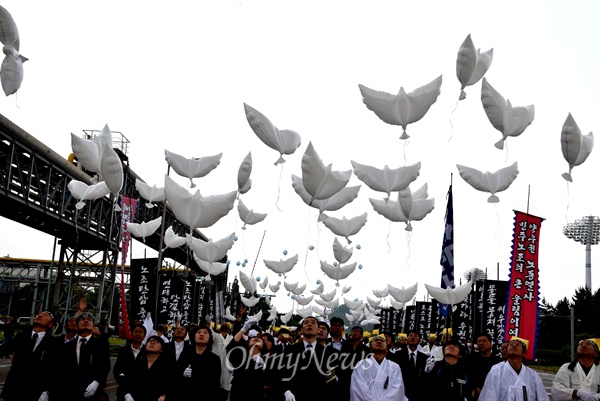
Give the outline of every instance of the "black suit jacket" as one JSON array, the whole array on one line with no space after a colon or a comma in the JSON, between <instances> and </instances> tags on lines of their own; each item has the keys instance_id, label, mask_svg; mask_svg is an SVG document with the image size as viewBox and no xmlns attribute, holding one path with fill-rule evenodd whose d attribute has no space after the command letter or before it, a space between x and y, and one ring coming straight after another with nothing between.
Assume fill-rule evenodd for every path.
<instances>
[{"instance_id":1,"label":"black suit jacket","mask_svg":"<svg viewBox=\"0 0 600 401\"><path fill-rule=\"evenodd\" d=\"M113 369L113 373L115 380L118 384L118 388L116 393L117 397L117 401L123 401L126 393L126 381L130 378L134 363L138 359L144 358L145 350L145 346L142 345L139 353L135 357L130 344L127 344L120 349Z\"/></svg>"},{"instance_id":2,"label":"black suit jacket","mask_svg":"<svg viewBox=\"0 0 600 401\"><path fill-rule=\"evenodd\" d=\"M292 345L285 347L283 362L284 365L281 384L283 393L288 390L294 394L296 401L312 401L316 399L331 400L338 400L339 394L337 382L337 372L340 362L339 353L332 347L314 343L314 351L309 351L305 352L304 342L299 342Z\"/></svg>"},{"instance_id":3,"label":"black suit jacket","mask_svg":"<svg viewBox=\"0 0 600 401\"><path fill-rule=\"evenodd\" d=\"M395 362L400 366L403 378L405 389L405 396L411 401L415 401L423 399L424 396L420 390L425 378L425 367L428 355L420 351L415 351L416 355L416 362L414 366L410 362L410 351L408 348L399 350L394 353L389 353L387 358Z\"/></svg>"},{"instance_id":4,"label":"black suit jacket","mask_svg":"<svg viewBox=\"0 0 600 401\"><path fill-rule=\"evenodd\" d=\"M75 339L67 343L63 344L60 362L62 364L59 394L58 399L62 401L93 401L97 400L106 384L107 377L111 367L108 343L105 339L101 338L90 337L84 349L81 353L79 363L77 360L76 347L80 339L79 336ZM94 380L100 384L95 394L91 397L84 399L83 395L88 387Z\"/></svg>"},{"instance_id":5,"label":"black suit jacket","mask_svg":"<svg viewBox=\"0 0 600 401\"><path fill-rule=\"evenodd\" d=\"M6 401L37 401L43 391L48 391L52 393L54 389L56 369L54 365L57 359L57 353L60 345L56 338L48 331L37 346L33 352L32 349L31 331L25 331L17 334L11 346L14 353L11 368L7 376L0 396Z\"/></svg>"}]
</instances>

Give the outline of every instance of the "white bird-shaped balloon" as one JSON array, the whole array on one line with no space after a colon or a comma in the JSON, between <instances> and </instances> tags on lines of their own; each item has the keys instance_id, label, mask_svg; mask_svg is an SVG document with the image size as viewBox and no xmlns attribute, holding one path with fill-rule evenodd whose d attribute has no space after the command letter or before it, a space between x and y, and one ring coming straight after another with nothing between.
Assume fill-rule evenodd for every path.
<instances>
[{"instance_id":1,"label":"white bird-shaped balloon","mask_svg":"<svg viewBox=\"0 0 600 401\"><path fill-rule=\"evenodd\" d=\"M336 286L339 286L339 281L348 277L355 270L356 266L356 262L346 265L342 265L334 266L323 261L320 261L321 269L328 277L336 281Z\"/></svg>"},{"instance_id":2,"label":"white bird-shaped balloon","mask_svg":"<svg viewBox=\"0 0 600 401\"><path fill-rule=\"evenodd\" d=\"M315 303L316 303L322 306L326 307L330 309L335 309L338 305L339 307L339 298L336 298L331 301L328 302L318 298L316 298L314 299Z\"/></svg>"},{"instance_id":3,"label":"white bird-shaped balloon","mask_svg":"<svg viewBox=\"0 0 600 401\"><path fill-rule=\"evenodd\" d=\"M312 290L309 291L315 295L319 295L323 293L324 289L324 283L320 281L316 288Z\"/></svg>"},{"instance_id":4,"label":"white bird-shaped balloon","mask_svg":"<svg viewBox=\"0 0 600 401\"><path fill-rule=\"evenodd\" d=\"M183 236L176 235L171 225L165 231L164 237L164 241L165 247L163 251L169 248L177 248L187 243L187 238Z\"/></svg>"},{"instance_id":5,"label":"white bird-shaped balloon","mask_svg":"<svg viewBox=\"0 0 600 401\"><path fill-rule=\"evenodd\" d=\"M407 125L419 121L436 101L439 95L442 82L442 75L431 82L407 94L402 86L397 95L371 89L362 85L359 85L360 90L363 97L363 101L369 110L373 111L381 120L389 124L403 127L403 133L400 139L408 139L409 135L406 133Z\"/></svg>"},{"instance_id":6,"label":"white bird-shaped balloon","mask_svg":"<svg viewBox=\"0 0 600 401\"><path fill-rule=\"evenodd\" d=\"M272 271L279 274L285 274L291 271L298 262L298 254L296 254L285 260L281 259L278 261L262 259L266 267Z\"/></svg>"},{"instance_id":7,"label":"white bird-shaped balloon","mask_svg":"<svg viewBox=\"0 0 600 401\"><path fill-rule=\"evenodd\" d=\"M393 222L403 222L406 224L405 231L412 231L412 221L417 221L421 220L434 209L435 202L435 198L427 199L427 184L424 184L420 189L414 192L409 188L399 191L397 200L388 200L388 201L368 198L375 211Z\"/></svg>"},{"instance_id":8,"label":"white bird-shaped balloon","mask_svg":"<svg viewBox=\"0 0 600 401\"><path fill-rule=\"evenodd\" d=\"M209 274L205 278L206 280L210 280L210 275L217 275L222 273L227 269L227 264L219 262L212 262L203 260L199 258L193 253L192 253L194 260L202 271L203 271Z\"/></svg>"},{"instance_id":9,"label":"white bird-shaped balloon","mask_svg":"<svg viewBox=\"0 0 600 401\"><path fill-rule=\"evenodd\" d=\"M330 197L325 199L312 199L311 195L305 190L302 180L302 178L292 174L292 185L295 191L308 206L318 209L319 213L318 221L322 221L324 211L333 211L341 209L344 206L348 204L357 198L360 186L345 187Z\"/></svg>"},{"instance_id":10,"label":"white bird-shaped balloon","mask_svg":"<svg viewBox=\"0 0 600 401\"><path fill-rule=\"evenodd\" d=\"M240 270L239 273L240 281L247 293L253 294L256 292L257 286L257 282L254 276L245 274L244 272Z\"/></svg>"},{"instance_id":11,"label":"white bird-shaped balloon","mask_svg":"<svg viewBox=\"0 0 600 401\"><path fill-rule=\"evenodd\" d=\"M311 295L307 297L301 296L297 296L295 297L295 301L299 304L304 306L309 304L313 299L313 295Z\"/></svg>"},{"instance_id":12,"label":"white bird-shaped balloon","mask_svg":"<svg viewBox=\"0 0 600 401\"><path fill-rule=\"evenodd\" d=\"M309 306L305 308L296 308L296 314L300 315L303 318L310 316L313 312L313 308L310 306Z\"/></svg>"},{"instance_id":13,"label":"white bird-shaped balloon","mask_svg":"<svg viewBox=\"0 0 600 401\"><path fill-rule=\"evenodd\" d=\"M353 316L356 321L358 321L364 318L364 313L361 311L363 310L350 310L350 314Z\"/></svg>"},{"instance_id":14,"label":"white bird-shaped balloon","mask_svg":"<svg viewBox=\"0 0 600 401\"><path fill-rule=\"evenodd\" d=\"M141 237L145 243L145 238L153 234L160 228L162 220L162 216L147 222L137 223L130 222L126 223L126 227L129 232L136 237Z\"/></svg>"},{"instance_id":15,"label":"white bird-shaped balloon","mask_svg":"<svg viewBox=\"0 0 600 401\"><path fill-rule=\"evenodd\" d=\"M122 161L114 149L108 144L103 144L102 151L102 156L100 162L101 177L103 181L105 181L107 186L113 194L118 195L123 187L124 178Z\"/></svg>"},{"instance_id":16,"label":"white bird-shaped balloon","mask_svg":"<svg viewBox=\"0 0 600 401\"><path fill-rule=\"evenodd\" d=\"M249 152L242 162L238 170L237 183L238 181L238 193L243 194L249 191L252 185L252 181L250 176L252 169L252 159L251 152Z\"/></svg>"},{"instance_id":17,"label":"white bird-shaped balloon","mask_svg":"<svg viewBox=\"0 0 600 401\"><path fill-rule=\"evenodd\" d=\"M379 192L383 192L387 194L386 200L390 197L390 193L400 191L405 189L409 186L411 182L415 181L419 175L421 166L420 162L413 165L391 169L386 165L381 169L351 161L356 176L370 188Z\"/></svg>"},{"instance_id":18,"label":"white bird-shaped balloon","mask_svg":"<svg viewBox=\"0 0 600 401\"><path fill-rule=\"evenodd\" d=\"M588 157L591 153L594 143L593 132L583 136L581 131L571 114L569 114L563 125L561 133L561 149L564 157L569 165L569 172L561 175L567 181L572 182L571 172L574 167L582 164Z\"/></svg>"},{"instance_id":19,"label":"white bird-shaped balloon","mask_svg":"<svg viewBox=\"0 0 600 401\"><path fill-rule=\"evenodd\" d=\"M293 309L291 310L283 316L282 315L281 320L283 324L287 324L290 320L292 317L293 313Z\"/></svg>"},{"instance_id":20,"label":"white bird-shaped balloon","mask_svg":"<svg viewBox=\"0 0 600 401\"><path fill-rule=\"evenodd\" d=\"M147 200L146 204L145 204L148 209L155 207L152 202L163 202L165 199L165 194L164 187L158 187L155 185L151 186L145 183L138 178L136 178L135 186L136 190L140 193L141 197Z\"/></svg>"},{"instance_id":21,"label":"white bird-shaped balloon","mask_svg":"<svg viewBox=\"0 0 600 401\"><path fill-rule=\"evenodd\" d=\"M273 293L277 293L279 291L280 287L281 286L277 283L273 284L269 284L269 288Z\"/></svg>"},{"instance_id":22,"label":"white bird-shaped balloon","mask_svg":"<svg viewBox=\"0 0 600 401\"><path fill-rule=\"evenodd\" d=\"M165 158L170 167L179 175L188 178L192 189L196 186L192 178L199 178L205 176L216 168L220 163L222 152L216 155L197 158L194 157L190 158L186 158L178 154L169 151L165 149Z\"/></svg>"},{"instance_id":23,"label":"white bird-shaped balloon","mask_svg":"<svg viewBox=\"0 0 600 401\"><path fill-rule=\"evenodd\" d=\"M289 292L293 292L298 286L298 282L294 282L292 283L285 281L284 282L284 288Z\"/></svg>"},{"instance_id":24,"label":"white bird-shaped balloon","mask_svg":"<svg viewBox=\"0 0 600 401\"><path fill-rule=\"evenodd\" d=\"M470 34L469 34L460 46L457 58L456 72L458 80L461 84L461 90L459 100L462 100L466 98L466 94L464 90L466 86L470 86L478 82L485 74L491 65L493 58L493 48L483 53L480 52L480 49L475 49L475 47Z\"/></svg>"},{"instance_id":25,"label":"white bird-shaped balloon","mask_svg":"<svg viewBox=\"0 0 600 401\"><path fill-rule=\"evenodd\" d=\"M472 289L472 282L468 282L455 288L444 288L436 287L426 284L425 285L429 295L437 301L442 304L455 305L461 302L468 296Z\"/></svg>"},{"instance_id":26,"label":"white bird-shaped balloon","mask_svg":"<svg viewBox=\"0 0 600 401\"><path fill-rule=\"evenodd\" d=\"M403 310L404 308L404 303L393 300L395 299L390 299L390 303L393 308L397 310Z\"/></svg>"},{"instance_id":27,"label":"white bird-shaped balloon","mask_svg":"<svg viewBox=\"0 0 600 401\"><path fill-rule=\"evenodd\" d=\"M232 315L229 307L225 309L225 317L227 320L234 321L236 320L235 316Z\"/></svg>"},{"instance_id":28,"label":"white bird-shaped balloon","mask_svg":"<svg viewBox=\"0 0 600 401\"><path fill-rule=\"evenodd\" d=\"M342 289L342 294L348 293L351 290L352 286L344 286Z\"/></svg>"},{"instance_id":29,"label":"white bird-shaped balloon","mask_svg":"<svg viewBox=\"0 0 600 401\"><path fill-rule=\"evenodd\" d=\"M389 295L389 289L387 286L382 289L373 289L372 291L375 296L379 298L383 298Z\"/></svg>"},{"instance_id":30,"label":"white bird-shaped balloon","mask_svg":"<svg viewBox=\"0 0 600 401\"><path fill-rule=\"evenodd\" d=\"M68 183L67 187L73 198L77 199L78 201L75 206L78 210L83 208L85 205L85 200L91 200L98 199L107 195L111 193L105 182L103 181L95 184L89 185L81 181L76 180L72 180Z\"/></svg>"},{"instance_id":31,"label":"white bird-shaped balloon","mask_svg":"<svg viewBox=\"0 0 600 401\"><path fill-rule=\"evenodd\" d=\"M353 301L348 299L344 297L343 299L346 306L351 310L357 310L362 307L364 307L364 305L362 301Z\"/></svg>"},{"instance_id":32,"label":"white bird-shaped balloon","mask_svg":"<svg viewBox=\"0 0 600 401\"><path fill-rule=\"evenodd\" d=\"M245 205L241 199L240 199L238 203L238 211L240 219L245 223L242 227L242 231L246 229L246 225L253 225L263 221L267 217L267 213L260 213L254 212L254 210L249 208Z\"/></svg>"},{"instance_id":33,"label":"white bird-shaped balloon","mask_svg":"<svg viewBox=\"0 0 600 401\"><path fill-rule=\"evenodd\" d=\"M353 253L353 248L351 247L346 248L346 247L342 245L336 237L333 244L333 249L334 257L338 263L343 264L341 263L346 263L351 257Z\"/></svg>"},{"instance_id":34,"label":"white bird-shaped balloon","mask_svg":"<svg viewBox=\"0 0 600 401\"><path fill-rule=\"evenodd\" d=\"M268 275L259 285L261 289L265 290L268 285L269 280L268 279Z\"/></svg>"},{"instance_id":35,"label":"white bird-shaped balloon","mask_svg":"<svg viewBox=\"0 0 600 401\"><path fill-rule=\"evenodd\" d=\"M417 290L417 282L415 284L407 288L403 287L401 288L397 288L393 286L388 284L389 293L395 301L405 304L411 300L416 294Z\"/></svg>"},{"instance_id":36,"label":"white bird-shaped balloon","mask_svg":"<svg viewBox=\"0 0 600 401\"><path fill-rule=\"evenodd\" d=\"M276 309L274 308L273 308L269 310L269 314L270 313L266 320L269 321L273 321L278 318L278 313Z\"/></svg>"},{"instance_id":37,"label":"white bird-shaped balloon","mask_svg":"<svg viewBox=\"0 0 600 401\"><path fill-rule=\"evenodd\" d=\"M380 305L381 301L381 299L373 299L368 296L367 297L367 301L370 306L374 308Z\"/></svg>"},{"instance_id":38,"label":"white bird-shaped balloon","mask_svg":"<svg viewBox=\"0 0 600 401\"><path fill-rule=\"evenodd\" d=\"M533 105L524 107L513 107L509 100L505 100L503 96L498 92L487 82L486 78L484 78L482 84L481 101L490 122L496 129L502 133L502 139L493 145L499 149L503 149L506 140L508 136L516 137L522 133L533 121L535 114L535 109Z\"/></svg>"},{"instance_id":39,"label":"white bird-shaped balloon","mask_svg":"<svg viewBox=\"0 0 600 401\"><path fill-rule=\"evenodd\" d=\"M494 194L506 190L516 178L519 172L517 162L515 162L511 165L500 169L493 173L487 171L484 173L476 169L457 164L460 176L470 185L477 190L484 192L488 192L492 195L486 200L490 203L495 203L499 202L499 198Z\"/></svg>"},{"instance_id":40,"label":"white bird-shaped balloon","mask_svg":"<svg viewBox=\"0 0 600 401\"><path fill-rule=\"evenodd\" d=\"M344 171L336 171L332 170L332 164L326 166L319 156L310 142L302 158L301 166L302 168L302 182L305 190L311 197L311 203L316 199L326 199L331 197L345 187L350 179L352 174L352 170Z\"/></svg>"},{"instance_id":41,"label":"white bird-shaped balloon","mask_svg":"<svg viewBox=\"0 0 600 401\"><path fill-rule=\"evenodd\" d=\"M306 284L302 284L304 285L299 285L291 291L294 294L298 296L302 294L305 290L306 288Z\"/></svg>"},{"instance_id":42,"label":"white bird-shaped balloon","mask_svg":"<svg viewBox=\"0 0 600 401\"><path fill-rule=\"evenodd\" d=\"M341 236L345 238L350 245L352 241L348 238L358 233L366 223L367 219L367 214L366 212L362 214L348 219L345 216L341 219L323 215L322 223L332 232L336 235Z\"/></svg>"},{"instance_id":43,"label":"white bird-shaped balloon","mask_svg":"<svg viewBox=\"0 0 600 401\"><path fill-rule=\"evenodd\" d=\"M214 262L222 260L227 254L234 244L235 240L235 233L233 233L228 236L215 241L211 238L206 241L195 238L190 234L186 234L186 239L189 247L197 257L205 261Z\"/></svg>"},{"instance_id":44,"label":"white bird-shaped balloon","mask_svg":"<svg viewBox=\"0 0 600 401\"><path fill-rule=\"evenodd\" d=\"M301 144L301 137L297 132L290 130L280 130L272 124L268 118L250 106L244 104L245 111L247 120L251 128L261 141L271 148L279 152L280 156L278 160L273 164L277 165L286 162L282 155L292 155Z\"/></svg>"},{"instance_id":45,"label":"white bird-shaped balloon","mask_svg":"<svg viewBox=\"0 0 600 401\"><path fill-rule=\"evenodd\" d=\"M336 293L336 289L334 289L334 290L328 293L322 293L320 294L320 298L325 301L328 302L332 301L335 297Z\"/></svg>"},{"instance_id":46,"label":"white bird-shaped balloon","mask_svg":"<svg viewBox=\"0 0 600 401\"><path fill-rule=\"evenodd\" d=\"M353 323L356 320L352 314L346 313L345 312L346 321L347 319L349 323Z\"/></svg>"},{"instance_id":47,"label":"white bird-shaped balloon","mask_svg":"<svg viewBox=\"0 0 600 401\"><path fill-rule=\"evenodd\" d=\"M165 192L166 198L178 220L192 228L203 228L210 227L223 217L228 214L233 207L237 196L237 190L226 194L203 197L198 190L192 195L187 189L182 187L167 175L165 177Z\"/></svg>"},{"instance_id":48,"label":"white bird-shaped balloon","mask_svg":"<svg viewBox=\"0 0 600 401\"><path fill-rule=\"evenodd\" d=\"M19 54L20 42L19 33L15 22L10 13L4 7L0 6L0 41L3 45L3 51L5 56L0 69L0 78L4 93L8 96L17 92L21 85L23 78L23 63L29 59Z\"/></svg>"},{"instance_id":49,"label":"white bird-shaped balloon","mask_svg":"<svg viewBox=\"0 0 600 401\"><path fill-rule=\"evenodd\" d=\"M260 300L260 299L261 298L252 296L248 298L242 295L240 295L240 298L242 302L243 302L245 306L250 308L251 307L255 306Z\"/></svg>"}]
</instances>

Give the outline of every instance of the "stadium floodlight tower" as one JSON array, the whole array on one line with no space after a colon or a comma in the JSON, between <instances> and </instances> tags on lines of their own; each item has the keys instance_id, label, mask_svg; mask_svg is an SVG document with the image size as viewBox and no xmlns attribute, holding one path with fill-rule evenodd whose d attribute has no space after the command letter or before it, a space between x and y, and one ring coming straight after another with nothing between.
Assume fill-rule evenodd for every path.
<instances>
[{"instance_id":1,"label":"stadium floodlight tower","mask_svg":"<svg viewBox=\"0 0 600 401\"><path fill-rule=\"evenodd\" d=\"M572 223L568 223L563 229L563 234L569 238L586 245L586 262L585 279L586 287L591 290L592 289L591 282L591 245L597 245L600 241L600 218L597 216L584 216L583 218Z\"/></svg>"}]
</instances>

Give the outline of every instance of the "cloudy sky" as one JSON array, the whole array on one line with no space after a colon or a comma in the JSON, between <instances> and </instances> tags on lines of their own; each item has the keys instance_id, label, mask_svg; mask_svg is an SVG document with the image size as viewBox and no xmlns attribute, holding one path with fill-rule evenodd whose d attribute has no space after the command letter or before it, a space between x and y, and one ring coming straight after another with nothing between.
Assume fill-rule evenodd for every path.
<instances>
[{"instance_id":1,"label":"cloudy sky","mask_svg":"<svg viewBox=\"0 0 600 401\"><path fill-rule=\"evenodd\" d=\"M596 1L522 1L518 3L487 1L342 1L51 1L2 1L2 5L13 15L21 34L21 53L26 57L24 81L17 95L0 99L0 113L66 158L70 153L70 133L81 135L83 130L100 130L105 124L130 139L130 167L148 183L162 186L167 169L164 149L189 158L223 154L219 167L196 183L204 196L237 190L237 170L246 154L253 152L252 189L241 197L249 208L269 215L265 221L244 229L235 209L204 233L215 240L235 232L239 239L229 253L231 279L241 270L272 282L284 280L264 267L263 259L277 260L299 254L299 262L286 279L313 288L320 279L328 293L336 285L320 271L319 260L333 263L333 234L317 220L317 211L305 205L291 187L291 174L302 175L301 159L310 141L325 164L333 164L333 170L351 170L350 160L380 168L422 163L420 174L410 189L428 185L429 198L435 198L435 209L407 233L404 223L392 223L373 211L368 198L382 199L384 194L373 191L353 176L349 185L363 185L356 200L330 216L350 218L368 212L367 224L351 240L355 251L351 261L363 266L339 284L352 287L346 298L362 298L390 284L400 288L419 283L418 301L428 297L423 283L439 286L441 269L439 264L448 186L453 182L456 280L471 268L486 269L490 278L508 279L515 209L542 217L539 257L541 296L554 303L584 285L585 247L562 235L563 226L586 215L600 215L600 156L597 149L574 172L570 185L560 175L569 169L560 148L561 127L570 112L584 134L600 130L600 4ZM480 101L481 82L466 88L467 98L459 102L460 85L456 76L457 51L468 34L482 51L494 48L494 59L486 77L490 84L515 106L535 106L535 120L520 136L509 138L503 151L493 146L502 136L489 122ZM442 76L441 94L423 119L408 126L409 140L399 140L402 128L386 124L364 106L358 84L395 94L402 86L408 93ZM246 103L265 114L277 128L298 131L303 143L282 165L274 166L279 154L262 143L248 125L242 104ZM0 223L0 253L14 257L52 258L52 239L3 219ZM495 205L487 202L488 194L474 190L458 174L456 163L491 172L517 161L520 174ZM593 290L600 284L600 249L592 252ZM132 253L134 258L156 255L135 240ZM283 289L276 296L283 309L292 304ZM186 179L169 174L183 186ZM245 268L235 264L248 260Z\"/></svg>"}]
</instances>

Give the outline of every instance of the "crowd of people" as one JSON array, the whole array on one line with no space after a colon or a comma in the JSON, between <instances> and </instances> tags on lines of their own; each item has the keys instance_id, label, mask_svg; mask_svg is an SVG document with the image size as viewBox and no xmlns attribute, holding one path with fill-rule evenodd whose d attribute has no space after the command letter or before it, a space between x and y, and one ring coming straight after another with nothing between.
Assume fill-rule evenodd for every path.
<instances>
[{"instance_id":1,"label":"crowd of people","mask_svg":"<svg viewBox=\"0 0 600 401\"><path fill-rule=\"evenodd\" d=\"M206 399L241 401L267 400L272 401L338 400L343 401L392 400L403 401L492 401L500 400L545 401L550 399L538 374L523 363L529 341L516 336L502 344L500 357L492 354L492 337L484 332L475 339L471 348L459 342L450 329L422 340L417 330L395 335L385 332L367 337L360 326L352 327L346 336L343 320L335 316L326 321L312 316L305 317L295 331L285 327L264 330L253 318L247 318L245 308L241 306L235 321L214 326L209 320L201 325L176 325L169 340L160 331L151 333L142 323L133 326L131 338L119 351L112 372L117 385L117 401L177 401ZM108 340L96 331L92 313L84 312L67 320L62 336L51 335L55 323L53 314L44 310L34 317L32 331L21 332L0 348L12 357L12 364L0 395L5 401L108 401L105 389L111 368ZM578 343L576 359L562 366L554 379L552 395L554 401L578 400L600 401L600 369L598 365L598 345L589 339Z\"/></svg>"}]
</instances>

